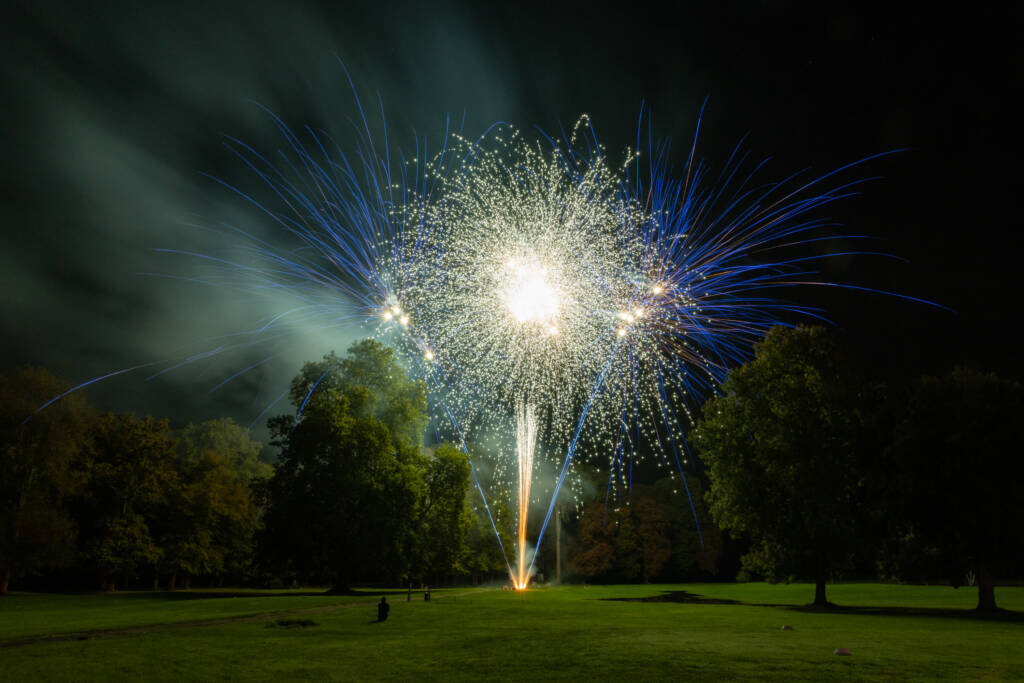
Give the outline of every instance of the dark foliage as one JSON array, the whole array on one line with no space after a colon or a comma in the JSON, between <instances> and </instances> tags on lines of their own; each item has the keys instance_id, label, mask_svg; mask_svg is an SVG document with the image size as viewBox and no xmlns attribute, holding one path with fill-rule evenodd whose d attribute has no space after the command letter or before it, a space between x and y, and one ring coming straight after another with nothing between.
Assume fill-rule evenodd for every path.
<instances>
[{"instance_id":1,"label":"dark foliage","mask_svg":"<svg viewBox=\"0 0 1024 683\"><path fill-rule=\"evenodd\" d=\"M706 402L694 439L711 481L708 498L715 521L725 530L746 534L753 544L743 559L744 567L776 581L796 576L812 576L816 583L815 604L826 604L825 579L849 565L868 527L868 509L865 496L868 449L862 440L869 398L863 384L837 354L827 331L823 327L774 328L756 348L754 359L731 373L723 385L721 394Z\"/></svg>"},{"instance_id":2,"label":"dark foliage","mask_svg":"<svg viewBox=\"0 0 1024 683\"><path fill-rule=\"evenodd\" d=\"M995 609L994 577L1018 574L1024 558L1024 507L1021 503L1019 487L1024 478L1024 438L1015 423L1024 412L1024 389L1020 384L966 368L958 368L943 377L924 377L913 387L890 451L893 492L888 501L896 532L887 561L888 571L911 580L949 579L955 586L965 582L978 583L980 609Z\"/></svg>"}]
</instances>

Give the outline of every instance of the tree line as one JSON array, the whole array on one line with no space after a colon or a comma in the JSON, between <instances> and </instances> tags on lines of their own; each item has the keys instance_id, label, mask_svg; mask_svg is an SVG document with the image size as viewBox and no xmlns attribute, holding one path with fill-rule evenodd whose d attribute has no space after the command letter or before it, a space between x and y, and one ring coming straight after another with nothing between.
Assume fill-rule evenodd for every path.
<instances>
[{"instance_id":1,"label":"tree line","mask_svg":"<svg viewBox=\"0 0 1024 683\"><path fill-rule=\"evenodd\" d=\"M71 395L36 415L32 413L41 402L67 390L66 384L42 368L20 368L0 378L0 414L3 444L0 484L0 593L5 593L10 580L64 567L92 577L89 583L109 589L126 580L145 580L174 587L179 577L210 576L239 579L252 573L254 533L260 522L252 487L271 473L271 467L259 460L260 444L250 441L246 430L223 418L172 430L167 420L94 411L81 396Z\"/></svg>"},{"instance_id":2,"label":"tree line","mask_svg":"<svg viewBox=\"0 0 1024 683\"><path fill-rule=\"evenodd\" d=\"M256 585L325 585L346 592L356 583L503 579L508 573L494 530L506 550L513 548L515 519L508 492L496 483L486 491L491 507L484 509L465 453L447 443L424 448L427 389L407 376L390 349L366 339L339 355L305 364L290 386L291 412L268 420L277 462L265 463L247 431L225 418L172 430L166 420L96 412L74 393L35 415L36 407L68 387L45 369L22 368L6 374L0 385L3 456L0 484L0 590L15 578L73 573L107 589L122 585L174 588L192 581ZM598 471L582 467L591 497L561 508L565 562L556 569L550 530L537 565L545 572L588 581L627 582L758 576L774 582L808 577L816 582L815 604L826 604L826 581L846 576L977 584L980 608L994 608L996 577L1020 577L1024 510L1016 490L1024 472L1016 420L1024 402L1020 384L966 368L906 385L880 383L841 350L822 327L779 328L757 345L753 359L730 374L689 435L695 450L687 497L675 479L641 477L628 491L609 494Z\"/></svg>"},{"instance_id":3,"label":"tree line","mask_svg":"<svg viewBox=\"0 0 1024 683\"><path fill-rule=\"evenodd\" d=\"M42 368L18 368L0 377L0 595L7 592L10 581L32 576L54 586L114 588L121 585L175 588L192 582L261 585L326 584L345 592L354 581L429 581L451 576L489 576L504 566L496 540L471 501L469 464L464 454L447 444L424 450L421 443L425 417L425 388L407 377L387 348L369 340L356 344L344 359L331 354L319 362L306 364L291 385L294 412L268 421L279 455L273 466L259 459L262 447L229 418L172 429L167 420L95 411L75 392L36 414L39 404L68 390L68 384ZM508 527L509 512L499 505L495 511Z\"/></svg>"},{"instance_id":4,"label":"tree line","mask_svg":"<svg viewBox=\"0 0 1024 683\"><path fill-rule=\"evenodd\" d=\"M979 609L994 609L996 577L1021 577L1024 558L1024 509L1018 488L1024 479L1021 432L1017 422L1024 410L1024 390L1019 383L962 366L941 377L926 376L908 385L885 385L841 352L825 327L775 328L756 346L753 360L730 373L719 394L705 404L693 437L710 485L707 500L716 523L730 534L747 539L750 547L742 559L744 570L774 581L806 576L816 581L815 604L826 605L826 580L847 574L894 579L977 585Z\"/></svg>"}]
</instances>

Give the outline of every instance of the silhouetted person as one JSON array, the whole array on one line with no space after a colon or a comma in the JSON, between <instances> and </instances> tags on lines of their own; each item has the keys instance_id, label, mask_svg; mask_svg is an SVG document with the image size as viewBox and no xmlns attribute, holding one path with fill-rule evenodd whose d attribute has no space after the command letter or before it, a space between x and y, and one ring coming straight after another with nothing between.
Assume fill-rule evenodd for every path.
<instances>
[{"instance_id":1,"label":"silhouetted person","mask_svg":"<svg viewBox=\"0 0 1024 683\"><path fill-rule=\"evenodd\" d=\"M424 600L426 601L430 601L430 588L428 585L425 590L424 596Z\"/></svg>"},{"instance_id":2,"label":"silhouetted person","mask_svg":"<svg viewBox=\"0 0 1024 683\"><path fill-rule=\"evenodd\" d=\"M378 602L378 622L382 622L386 620L389 612L390 607L388 603L387 604L386 599L383 595L379 604Z\"/></svg>"}]
</instances>

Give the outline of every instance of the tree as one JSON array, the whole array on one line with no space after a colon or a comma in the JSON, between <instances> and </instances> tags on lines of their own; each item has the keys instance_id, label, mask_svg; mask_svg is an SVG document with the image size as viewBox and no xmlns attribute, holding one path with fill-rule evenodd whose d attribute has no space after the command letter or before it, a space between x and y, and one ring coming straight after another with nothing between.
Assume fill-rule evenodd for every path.
<instances>
[{"instance_id":1,"label":"tree","mask_svg":"<svg viewBox=\"0 0 1024 683\"><path fill-rule=\"evenodd\" d=\"M590 579L631 581L642 580L647 583L659 575L666 565L672 553L668 520L664 512L654 499L644 494L631 495L629 501L615 508L606 507L604 503L596 502L586 507L581 515L578 548L570 564L576 572Z\"/></svg>"},{"instance_id":2,"label":"tree","mask_svg":"<svg viewBox=\"0 0 1024 683\"><path fill-rule=\"evenodd\" d=\"M653 498L646 496L636 496L631 506L640 563L640 577L647 584L661 573L672 554L672 547L669 536L669 521L664 511Z\"/></svg>"},{"instance_id":3,"label":"tree","mask_svg":"<svg viewBox=\"0 0 1024 683\"><path fill-rule=\"evenodd\" d=\"M168 494L179 486L178 476L174 469L176 443L166 420L108 413L99 417L95 424L89 446L77 469L86 482L83 490L73 501L72 508L80 526L80 548L85 560L95 566L101 587L112 591L118 579L127 579L136 575L141 567L154 567L163 553L151 533L150 524L157 506L166 505Z\"/></svg>"},{"instance_id":4,"label":"tree","mask_svg":"<svg viewBox=\"0 0 1024 683\"><path fill-rule=\"evenodd\" d=\"M249 440L247 432L229 419L217 419L196 425L190 424L182 431L173 465L176 476L174 487L168 491L149 524L161 551L160 570L169 576L169 589L175 589L179 573L189 576L220 574L230 570L237 578L251 565L254 537L259 521L250 486L254 481L269 475L273 468L258 460L261 444Z\"/></svg>"},{"instance_id":5,"label":"tree","mask_svg":"<svg viewBox=\"0 0 1024 683\"><path fill-rule=\"evenodd\" d=\"M677 476L662 478L651 487L634 486L634 490L640 490L650 495L666 518L671 550L671 554L663 575L673 580L691 580L705 573L715 574L722 549L721 533L712 520L704 499L705 487L697 476L692 474L687 477L687 485L692 501L692 508L684 486ZM697 521L693 518L696 509Z\"/></svg>"},{"instance_id":6,"label":"tree","mask_svg":"<svg viewBox=\"0 0 1024 683\"><path fill-rule=\"evenodd\" d=\"M613 520L609 521L608 508L602 503L594 502L584 508L580 516L580 523L578 549L573 555L570 565L576 573L591 579L608 575L613 569L615 562L615 544L616 526Z\"/></svg>"},{"instance_id":7,"label":"tree","mask_svg":"<svg viewBox=\"0 0 1024 683\"><path fill-rule=\"evenodd\" d=\"M498 574L508 576L507 560L501 548L510 549L514 547L515 539L515 514L510 504L511 494L500 484L496 484L487 495L490 516L475 486L470 489L467 496L468 501L474 513L471 526L467 535L466 543L468 548L465 566L467 572L472 576L475 585L482 576ZM501 542L494 536L496 529Z\"/></svg>"},{"instance_id":8,"label":"tree","mask_svg":"<svg viewBox=\"0 0 1024 683\"><path fill-rule=\"evenodd\" d=\"M179 435L179 453L193 459L204 453L218 453L225 457L227 466L236 473L239 479L246 483L270 477L273 471L272 465L260 460L261 444L250 439L248 430L238 425L231 418L220 418L186 426Z\"/></svg>"},{"instance_id":9,"label":"tree","mask_svg":"<svg viewBox=\"0 0 1024 683\"><path fill-rule=\"evenodd\" d=\"M960 367L942 378L924 377L915 385L892 445L892 479L899 496L894 498L893 516L898 520L899 548L903 556L896 569L904 577L919 579L929 575L944 575L957 585L968 571L973 571L978 585L978 610L995 610L995 576L1001 572L1018 571L1024 556L1024 505L1020 504L1019 484L1024 478L1024 463L1020 456L1024 442L1016 422L1024 412L1024 386L991 374Z\"/></svg>"},{"instance_id":10,"label":"tree","mask_svg":"<svg viewBox=\"0 0 1024 683\"><path fill-rule=\"evenodd\" d=\"M70 563L75 527L64 506L65 499L77 489L80 482L73 474L73 465L84 447L91 411L81 396L73 394L38 413L34 412L40 405L67 390L68 384L43 368L22 367L0 376L0 595L5 595L11 578L42 568Z\"/></svg>"},{"instance_id":11,"label":"tree","mask_svg":"<svg viewBox=\"0 0 1024 683\"><path fill-rule=\"evenodd\" d=\"M773 328L755 348L755 358L729 374L719 394L706 402L693 439L707 470L711 485L707 499L719 528L747 534L753 544L742 560L746 569L762 573L771 581L801 574L815 577L815 606L827 605L825 586L828 576L847 565L856 549L858 535L865 525L863 443L859 443L867 393L862 384L841 361L824 327Z\"/></svg>"},{"instance_id":12,"label":"tree","mask_svg":"<svg viewBox=\"0 0 1024 683\"><path fill-rule=\"evenodd\" d=\"M337 368L337 372L332 371L322 378L331 386L359 386L367 388L373 395L374 399L371 410L373 416L386 426L395 443L416 447L421 446L426 420L426 388L423 383L411 380L398 363L393 350L370 338L353 343L344 359L337 359L333 352L324 358L324 365L316 364L314 369L323 371L326 367ZM313 373L305 374L300 386L307 391L313 384Z\"/></svg>"},{"instance_id":13,"label":"tree","mask_svg":"<svg viewBox=\"0 0 1024 683\"><path fill-rule=\"evenodd\" d=\"M271 418L269 425L281 455L267 487L266 527L262 546L281 569L296 572L307 580L328 580L336 591L348 591L353 581L363 578L398 578L409 565L415 524L424 494L424 459L417 447L421 438L416 430L424 422L425 392L421 384L409 381L388 350L370 339L351 346L348 357L339 361L332 352L319 363L307 363L293 381L290 396L297 414Z\"/></svg>"},{"instance_id":14,"label":"tree","mask_svg":"<svg viewBox=\"0 0 1024 683\"><path fill-rule=\"evenodd\" d=\"M420 505L417 537L421 555L418 571L422 577L466 572L469 551L466 540L473 523L473 513L467 501L471 474L469 461L463 453L450 444L442 444L434 450L433 456L426 463L424 475L424 498Z\"/></svg>"}]
</instances>

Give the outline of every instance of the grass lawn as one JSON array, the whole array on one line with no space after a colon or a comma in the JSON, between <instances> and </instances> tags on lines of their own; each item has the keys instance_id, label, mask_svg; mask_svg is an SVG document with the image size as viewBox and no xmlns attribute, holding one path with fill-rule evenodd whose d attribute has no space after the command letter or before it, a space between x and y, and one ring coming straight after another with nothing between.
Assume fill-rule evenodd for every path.
<instances>
[{"instance_id":1,"label":"grass lawn","mask_svg":"<svg viewBox=\"0 0 1024 683\"><path fill-rule=\"evenodd\" d=\"M741 680L1024 679L1024 588L997 588L997 602L1009 611L993 619L974 618L975 590L867 584L830 585L828 598L842 607L825 613L802 608L813 596L813 585L694 584L682 585L541 588L522 593L477 589L435 591L429 604L417 592L409 604L402 592L391 593L392 612L387 623L374 623L377 593L341 597L307 593L205 592L64 596L17 593L0 601L0 680L179 680L183 679L490 680ZM306 621L307 625L277 625L278 620ZM852 656L834 656L835 648L849 648ZM31 640L75 633L70 639ZM674 596L674 600L648 601L652 596Z\"/></svg>"}]
</instances>

